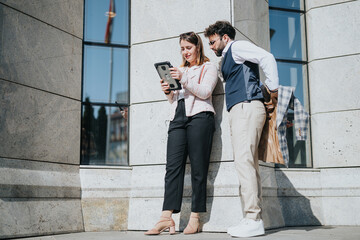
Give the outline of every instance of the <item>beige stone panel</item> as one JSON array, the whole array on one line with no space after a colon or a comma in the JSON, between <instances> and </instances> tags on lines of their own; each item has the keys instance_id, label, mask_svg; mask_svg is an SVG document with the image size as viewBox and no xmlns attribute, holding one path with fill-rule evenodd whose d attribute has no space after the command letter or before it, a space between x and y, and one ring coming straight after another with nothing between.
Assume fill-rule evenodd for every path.
<instances>
[{"instance_id":1,"label":"beige stone panel","mask_svg":"<svg viewBox=\"0 0 360 240\"><path fill-rule=\"evenodd\" d=\"M262 196L271 197L276 197L278 196L277 191L278 185L277 181L275 168L272 166L263 166L261 164L259 168L261 181L262 191ZM232 170L235 171L235 168Z\"/></svg>"},{"instance_id":2,"label":"beige stone panel","mask_svg":"<svg viewBox=\"0 0 360 240\"><path fill-rule=\"evenodd\" d=\"M177 37L174 38L141 44L133 45L131 51L131 78L130 85L132 89L130 99L131 103L141 103L150 101L165 100L166 98L160 87L160 78L154 66L154 63L168 61L174 66L178 67L182 64L182 59L180 51L179 41ZM201 34L204 45L205 55L209 57L211 62L218 66L220 59L212 52L208 46L208 40ZM221 82L219 79L218 85L214 91L214 94L220 94L224 93L223 87Z\"/></svg>"},{"instance_id":3,"label":"beige stone panel","mask_svg":"<svg viewBox=\"0 0 360 240\"><path fill-rule=\"evenodd\" d=\"M131 194L130 194L132 198L150 198L155 197L160 198L164 196L164 185L165 169L165 165L149 165L145 166L134 166L132 171L131 186ZM188 179L185 181L185 185L189 185Z\"/></svg>"},{"instance_id":4,"label":"beige stone panel","mask_svg":"<svg viewBox=\"0 0 360 240\"><path fill-rule=\"evenodd\" d=\"M147 230L152 229L159 219L161 215L163 199L161 198L130 198L129 202L128 223L128 230ZM174 220L176 221L174 216Z\"/></svg>"},{"instance_id":5,"label":"beige stone panel","mask_svg":"<svg viewBox=\"0 0 360 240\"><path fill-rule=\"evenodd\" d=\"M30 86L36 88L77 99L80 99L81 91L82 44L81 40L73 36L10 8L0 5L0 12L2 12L0 36L1 40L0 45L0 78Z\"/></svg>"},{"instance_id":6,"label":"beige stone panel","mask_svg":"<svg viewBox=\"0 0 360 240\"><path fill-rule=\"evenodd\" d=\"M48 235L64 233L84 231L82 216L80 199L44 198L37 199L35 198L0 198L0 214L1 238L9 238L31 236Z\"/></svg>"},{"instance_id":7,"label":"beige stone panel","mask_svg":"<svg viewBox=\"0 0 360 240\"><path fill-rule=\"evenodd\" d=\"M231 142L230 131L229 119L229 115L226 108L226 103L224 95L217 95L213 97L213 102L216 113L215 118L215 130L213 140L212 150L210 158L210 161L215 162L222 161L233 160L233 150Z\"/></svg>"},{"instance_id":8,"label":"beige stone panel","mask_svg":"<svg viewBox=\"0 0 360 240\"><path fill-rule=\"evenodd\" d=\"M76 101L41 91L5 81L0 81L0 88L2 93L0 104L1 113L0 124L0 149L1 155L10 158L24 159L64 163L79 164L80 158L80 103Z\"/></svg>"},{"instance_id":9,"label":"beige stone panel","mask_svg":"<svg viewBox=\"0 0 360 240\"><path fill-rule=\"evenodd\" d=\"M130 88L131 86L130 101L132 104L142 102L158 100L165 100L166 98L160 87L160 78L154 66L154 63L168 61L174 66L178 67L181 63L180 47L177 38L165 40L136 45L132 46L131 53L131 75Z\"/></svg>"},{"instance_id":10,"label":"beige stone panel","mask_svg":"<svg viewBox=\"0 0 360 240\"><path fill-rule=\"evenodd\" d=\"M360 15L358 14L360 10L360 1L354 1L341 4L333 5L326 7L313 9L306 14L307 27L308 59L310 61L322 58L327 58L352 54L360 52L360 45L357 43L360 42L360 31L357 31L360 21Z\"/></svg>"},{"instance_id":11,"label":"beige stone panel","mask_svg":"<svg viewBox=\"0 0 360 240\"><path fill-rule=\"evenodd\" d=\"M251 1L243 0L234 0L234 24L235 28L248 38L252 42L261 47L267 50L271 50L270 49L269 16L268 3L262 0Z\"/></svg>"},{"instance_id":12,"label":"beige stone panel","mask_svg":"<svg viewBox=\"0 0 360 240\"><path fill-rule=\"evenodd\" d=\"M179 34L190 31L201 32L211 24L218 20L231 20L231 16L230 1L226 0L190 0L185 2L172 0L165 3L160 0L147 1L133 0L131 3L131 40L132 44L173 37L177 37Z\"/></svg>"},{"instance_id":13,"label":"beige stone panel","mask_svg":"<svg viewBox=\"0 0 360 240\"><path fill-rule=\"evenodd\" d=\"M285 226L301 226L316 225L314 226L324 225L324 212L322 198L320 197L291 196L291 197L278 197L281 207Z\"/></svg>"},{"instance_id":14,"label":"beige stone panel","mask_svg":"<svg viewBox=\"0 0 360 240\"><path fill-rule=\"evenodd\" d=\"M103 168L94 168L90 166L81 166L80 169L81 190L81 195L82 199L92 198L90 199L99 198L124 198L129 197L131 189L131 184L132 168L106 168L106 166Z\"/></svg>"},{"instance_id":15,"label":"beige stone panel","mask_svg":"<svg viewBox=\"0 0 360 240\"><path fill-rule=\"evenodd\" d=\"M83 33L83 8L84 0L59 0L55 1L41 0L0 0L0 2L17 10L40 20L78 37L82 39Z\"/></svg>"},{"instance_id":16,"label":"beige stone panel","mask_svg":"<svg viewBox=\"0 0 360 240\"><path fill-rule=\"evenodd\" d=\"M277 228L286 226L285 225L284 219L283 217L282 210L279 198L275 196L263 196L262 199L261 206L262 210L261 215L262 221L263 219L265 229Z\"/></svg>"},{"instance_id":17,"label":"beige stone panel","mask_svg":"<svg viewBox=\"0 0 360 240\"><path fill-rule=\"evenodd\" d=\"M321 112L336 111L355 109L360 109L360 97L359 99L360 83L359 79L360 73L360 55L353 55L351 56L341 57L314 61L309 64L309 78L311 111L313 114Z\"/></svg>"},{"instance_id":18,"label":"beige stone panel","mask_svg":"<svg viewBox=\"0 0 360 240\"><path fill-rule=\"evenodd\" d=\"M60 164L12 159L0 158L0 198L56 198L54 197L62 198L80 198L80 192L81 192L79 179L78 166L61 164Z\"/></svg>"},{"instance_id":19,"label":"beige stone panel","mask_svg":"<svg viewBox=\"0 0 360 240\"><path fill-rule=\"evenodd\" d=\"M321 187L320 170L314 169L276 169L275 173L276 175L276 179L278 187L278 196L281 197L321 197Z\"/></svg>"},{"instance_id":20,"label":"beige stone panel","mask_svg":"<svg viewBox=\"0 0 360 240\"><path fill-rule=\"evenodd\" d=\"M168 102L162 101L164 102L158 102L132 105L130 109L130 136L129 151L130 155L129 162L130 166L146 164L154 164L165 163L166 150L167 136L167 132L169 124L169 116L170 106Z\"/></svg>"},{"instance_id":21,"label":"beige stone panel","mask_svg":"<svg viewBox=\"0 0 360 240\"><path fill-rule=\"evenodd\" d=\"M312 141L313 163L314 167L340 167L359 166L360 144L359 146L360 134L360 111L358 110L352 111L332 112L312 115L311 119L312 129Z\"/></svg>"},{"instance_id":22,"label":"beige stone panel","mask_svg":"<svg viewBox=\"0 0 360 240\"><path fill-rule=\"evenodd\" d=\"M154 164L165 163L166 159L167 133L170 120L170 104L166 101L162 102L157 102L142 104L136 104L131 106L130 119L131 123L130 128L131 137L130 138L130 165ZM213 99L216 113L215 118L215 130L213 142L213 147L210 161L232 160L232 152L228 120L228 116L224 104L223 95L213 96Z\"/></svg>"},{"instance_id":23,"label":"beige stone panel","mask_svg":"<svg viewBox=\"0 0 360 240\"><path fill-rule=\"evenodd\" d=\"M277 188L272 187L272 193L277 190L277 194L269 194L266 187L264 185L266 181L263 176L263 171L261 175L263 187L263 218L265 223L270 228L286 226L317 225L321 224L323 220L321 200L322 194L320 174L320 170L308 169L275 169L275 173L276 180L272 180L273 183L277 184Z\"/></svg>"},{"instance_id":24,"label":"beige stone panel","mask_svg":"<svg viewBox=\"0 0 360 240\"><path fill-rule=\"evenodd\" d=\"M324 220L324 225L343 225L356 226L360 225L360 220L359 216L360 208L360 199L359 195L353 197L349 196L339 197L324 197L322 200L323 211L325 222Z\"/></svg>"},{"instance_id":25,"label":"beige stone panel","mask_svg":"<svg viewBox=\"0 0 360 240\"><path fill-rule=\"evenodd\" d=\"M127 230L128 221L129 199L127 198L87 198L82 200L82 209L84 224L85 231L114 231Z\"/></svg>"},{"instance_id":26,"label":"beige stone panel","mask_svg":"<svg viewBox=\"0 0 360 240\"><path fill-rule=\"evenodd\" d=\"M322 196L325 198L330 197L334 198L335 197L349 197L347 198L356 197L360 197L360 168L330 168L328 169L321 169L321 176Z\"/></svg>"},{"instance_id":27,"label":"beige stone panel","mask_svg":"<svg viewBox=\"0 0 360 240\"><path fill-rule=\"evenodd\" d=\"M307 11L313 9L311 8L324 7L335 4L340 4L342 3L354 1L355 0L306 0L306 9Z\"/></svg>"}]
</instances>

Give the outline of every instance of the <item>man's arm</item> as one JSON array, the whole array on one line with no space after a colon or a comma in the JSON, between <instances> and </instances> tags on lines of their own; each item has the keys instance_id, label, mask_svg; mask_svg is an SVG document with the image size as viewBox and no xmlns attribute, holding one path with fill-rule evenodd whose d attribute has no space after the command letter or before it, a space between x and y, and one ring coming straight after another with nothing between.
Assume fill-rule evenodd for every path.
<instances>
[{"instance_id":1,"label":"man's arm","mask_svg":"<svg viewBox=\"0 0 360 240\"><path fill-rule=\"evenodd\" d=\"M245 61L249 61L254 63L259 64L264 73L266 78L265 81L266 86L272 91L275 91L278 87L279 83L277 65L274 57L272 54L250 42L246 41L237 41L232 44L232 54L233 58L236 63L241 64L245 62Z\"/></svg>"}]
</instances>

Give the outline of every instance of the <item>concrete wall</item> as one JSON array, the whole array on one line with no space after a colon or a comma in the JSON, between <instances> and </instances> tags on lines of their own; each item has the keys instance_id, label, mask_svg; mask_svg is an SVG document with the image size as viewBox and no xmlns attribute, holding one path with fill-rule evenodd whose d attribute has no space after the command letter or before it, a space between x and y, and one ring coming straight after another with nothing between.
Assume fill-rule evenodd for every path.
<instances>
[{"instance_id":1,"label":"concrete wall","mask_svg":"<svg viewBox=\"0 0 360 240\"><path fill-rule=\"evenodd\" d=\"M0 238L83 231L83 225L80 198L79 160L80 134L80 109L82 50L82 22L83 0L34 1L16 0L0 0L0 152Z\"/></svg>"},{"instance_id":2,"label":"concrete wall","mask_svg":"<svg viewBox=\"0 0 360 240\"><path fill-rule=\"evenodd\" d=\"M360 60L360 34L358 30L360 23L360 1L326 0L328 1L306 0L307 10L307 33L309 68L309 79L311 114L313 161L314 168L321 169L322 204L324 220L322 224L331 225L359 225L357 214L360 209L359 181L360 169L360 99L358 95L360 88L359 78Z\"/></svg>"},{"instance_id":3,"label":"concrete wall","mask_svg":"<svg viewBox=\"0 0 360 240\"><path fill-rule=\"evenodd\" d=\"M81 166L80 170L82 207L84 226L85 231L112 231L127 230L128 221L129 198L131 189L132 169L129 167L93 166Z\"/></svg>"},{"instance_id":4,"label":"concrete wall","mask_svg":"<svg viewBox=\"0 0 360 240\"><path fill-rule=\"evenodd\" d=\"M161 214L164 190L167 132L169 121L169 104L160 89L158 76L153 66L155 62L168 60L175 66L180 66L181 60L178 36L182 32L194 31L200 34L203 39L206 54L215 64L220 61L207 45L208 40L203 36L204 28L218 20L235 21L235 26L237 30L237 39L247 39L265 48L269 48L268 6L266 1L240 1L220 0L187 1L185 8L181 2L173 1L165 5L160 1L145 2L137 0L133 0L131 10L131 88L130 151L130 164L133 168L129 209L128 230L144 230L152 228ZM208 212L202 215L203 231L225 231L228 226L236 224L242 217L242 210L237 177L233 169L233 159L227 113L224 104L224 89L223 84L220 79L213 95L213 101L216 112L216 126L208 180ZM267 192L263 202L268 206L265 215L267 227L283 226L283 221L277 194L277 187L274 168L265 166L261 168L264 186ZM190 168L188 163L186 170L183 204L181 213L174 215L177 229L182 229L186 226L190 214L191 198ZM274 215L276 220L270 221Z\"/></svg>"}]
</instances>

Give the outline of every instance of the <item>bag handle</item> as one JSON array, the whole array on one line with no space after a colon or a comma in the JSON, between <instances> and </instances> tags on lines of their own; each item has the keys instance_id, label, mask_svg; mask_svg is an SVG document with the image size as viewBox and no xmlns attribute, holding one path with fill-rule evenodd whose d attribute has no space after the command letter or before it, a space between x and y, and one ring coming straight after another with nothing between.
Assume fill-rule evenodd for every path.
<instances>
[{"instance_id":1,"label":"bag handle","mask_svg":"<svg viewBox=\"0 0 360 240\"><path fill-rule=\"evenodd\" d=\"M200 76L198 84L199 82L199 85L202 78L203 72L205 67L205 63L202 68L202 70Z\"/></svg>"}]
</instances>

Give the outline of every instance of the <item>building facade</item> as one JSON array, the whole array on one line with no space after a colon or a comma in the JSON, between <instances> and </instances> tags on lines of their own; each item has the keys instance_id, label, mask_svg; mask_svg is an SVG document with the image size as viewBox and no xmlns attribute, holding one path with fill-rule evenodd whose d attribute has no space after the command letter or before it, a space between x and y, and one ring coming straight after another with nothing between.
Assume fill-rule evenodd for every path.
<instances>
[{"instance_id":1,"label":"building facade","mask_svg":"<svg viewBox=\"0 0 360 240\"><path fill-rule=\"evenodd\" d=\"M204 28L218 20L228 20L237 30L236 40L247 40L272 52L277 59L281 84L296 86L302 102L310 114L310 138L304 143L291 142L292 162L289 168L261 162L261 176L263 188L263 216L266 229L287 226L322 225L360 225L360 143L360 99L357 95L360 89L359 73L360 65L360 16L360 1L338 0L273 1L269 0L214 0L166 1L114 0L116 17L109 19L112 11L107 0L105 10L101 12L104 24L98 39L95 30L97 21L92 21L92 0L61 0L51 1L0 0L0 228L0 239L82 231L131 230L144 230L152 228L160 216L163 194L167 132L169 121L169 105L160 89L154 63L169 60L175 67L181 64L178 34L195 30L204 41L206 55L215 63L221 62L207 46L207 39L203 36ZM242 218L238 179L234 171L227 112L224 106L224 84L220 80L212 96L216 112L216 125L208 181L208 212L202 215L203 231L224 231ZM186 226L190 213L190 169L188 163L185 179L183 207L181 213L174 215L177 229L181 230ZM113 36L115 40L107 43L103 41L108 21L114 21ZM129 110L128 120L122 117L115 101ZM99 56L104 53L111 57L103 62ZM124 31L117 40L116 26ZM102 63L106 67L113 66L96 77L102 69ZM114 25L119 17L124 25ZM282 48L289 52L276 52ZM279 38L287 41L278 43Z\"/></svg>"}]
</instances>

